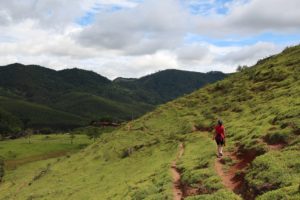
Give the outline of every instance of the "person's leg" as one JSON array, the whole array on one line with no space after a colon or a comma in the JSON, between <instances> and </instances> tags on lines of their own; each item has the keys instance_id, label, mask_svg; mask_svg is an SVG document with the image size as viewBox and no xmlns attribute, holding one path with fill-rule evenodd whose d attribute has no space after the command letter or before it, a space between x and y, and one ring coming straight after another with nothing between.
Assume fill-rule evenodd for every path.
<instances>
[{"instance_id":1,"label":"person's leg","mask_svg":"<svg viewBox=\"0 0 300 200\"><path fill-rule=\"evenodd\" d=\"M215 140L217 147L217 156L219 156L219 143L217 139L215 139Z\"/></svg>"},{"instance_id":2,"label":"person's leg","mask_svg":"<svg viewBox=\"0 0 300 200\"><path fill-rule=\"evenodd\" d=\"M218 144L217 148L217 152L218 158L220 156L221 146L222 145Z\"/></svg>"},{"instance_id":3,"label":"person's leg","mask_svg":"<svg viewBox=\"0 0 300 200\"><path fill-rule=\"evenodd\" d=\"M223 156L221 155L223 155L223 146L221 144L219 147L219 155Z\"/></svg>"}]
</instances>

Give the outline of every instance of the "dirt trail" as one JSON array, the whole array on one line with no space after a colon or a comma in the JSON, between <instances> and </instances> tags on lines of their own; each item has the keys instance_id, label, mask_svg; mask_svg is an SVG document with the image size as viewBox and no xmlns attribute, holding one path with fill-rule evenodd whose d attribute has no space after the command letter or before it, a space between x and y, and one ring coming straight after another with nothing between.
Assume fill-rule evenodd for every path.
<instances>
[{"instance_id":1,"label":"dirt trail","mask_svg":"<svg viewBox=\"0 0 300 200\"><path fill-rule=\"evenodd\" d=\"M223 158L217 158L215 161L215 169L218 175L221 177L223 185L227 188L233 191L238 194L240 194L240 190L242 186L243 182L243 175L236 175L237 172L244 169L250 163L254 160L255 156L256 155L250 153L243 156L243 159L239 159L235 154L230 152L226 152L223 157L229 157L233 160L235 164L231 166L226 170L225 171L224 166L225 162Z\"/></svg>"},{"instance_id":2,"label":"dirt trail","mask_svg":"<svg viewBox=\"0 0 300 200\"><path fill-rule=\"evenodd\" d=\"M215 169L218 175L221 177L223 185L237 194L239 194L243 196L244 191L242 191L243 189L244 173L240 173L237 176L237 172L241 171L247 167L255 158L257 153L253 152L248 152L246 153L241 157L236 156L236 152L225 152L223 158L216 158L215 163ZM278 143L280 144L268 144L264 142L266 144L269 151L275 151L280 150L284 148L284 144ZM225 158L228 157L236 164L234 164L226 169L224 169L225 167L225 162L224 158ZM262 142L264 141L260 141L258 142Z\"/></svg>"},{"instance_id":3,"label":"dirt trail","mask_svg":"<svg viewBox=\"0 0 300 200\"><path fill-rule=\"evenodd\" d=\"M233 191L234 191L241 185L241 181L236 178L235 177L236 172L239 170L237 166L235 165L229 168L228 171L225 172L224 168L223 170L224 163L223 158L217 158L215 161L215 169L218 175L221 177L223 185L227 188ZM224 156L229 157L233 160L235 161L237 160L236 157L229 153L225 153Z\"/></svg>"},{"instance_id":4,"label":"dirt trail","mask_svg":"<svg viewBox=\"0 0 300 200\"><path fill-rule=\"evenodd\" d=\"M182 200L183 198L183 193L181 187L181 181L180 183L181 176L176 166L177 162L183 154L184 152L184 148L183 143L180 143L179 146L179 150L177 154L176 158L171 164L171 168L170 168L172 176L173 182L173 189L172 187L173 193L173 199L176 200Z\"/></svg>"}]
</instances>

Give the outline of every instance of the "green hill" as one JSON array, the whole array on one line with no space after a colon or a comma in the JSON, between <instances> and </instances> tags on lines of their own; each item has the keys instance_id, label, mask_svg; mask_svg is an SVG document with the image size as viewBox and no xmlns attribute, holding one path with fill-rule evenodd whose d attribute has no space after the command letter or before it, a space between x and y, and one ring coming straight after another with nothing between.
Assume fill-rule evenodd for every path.
<instances>
[{"instance_id":1,"label":"green hill","mask_svg":"<svg viewBox=\"0 0 300 200\"><path fill-rule=\"evenodd\" d=\"M18 168L13 175L6 175L0 186L0 199L173 199L172 179L171 173L173 161L177 159L176 167L181 176L179 184L173 186L181 189L185 198L190 200L203 199L257 199L261 200L286 199L299 199L300 155L300 79L300 45L285 50L280 54L261 60L254 66L232 75L224 80L207 86L202 89L161 106L149 113L112 133L102 135L98 141L75 155L61 159ZM212 140L212 134L207 132L218 118L223 118L227 131L226 157L218 161L215 155L215 144ZM229 183L236 181L240 184L232 189L224 180L232 175L237 180L229 179ZM178 156L178 146L181 142L185 148L182 157Z\"/></svg>"},{"instance_id":2,"label":"green hill","mask_svg":"<svg viewBox=\"0 0 300 200\"><path fill-rule=\"evenodd\" d=\"M66 127L74 127L88 124L91 120L96 120L107 117L122 121L138 117L151 110L157 105L171 99L183 94L188 93L204 85L204 83L218 80L227 76L221 72L213 76L206 74L179 71L161 72L139 79L134 88L112 81L94 72L75 68L57 71L34 65L23 65L18 63L0 67L0 97L3 97L0 107L7 112L23 123L21 127L25 127L23 119L30 119L29 126L36 128L44 126L56 129ZM160 91L151 86L157 84L164 90ZM177 86L180 90L173 91ZM6 128L6 131L14 129ZM21 129L19 127L13 130ZM172 93L176 95L168 95ZM164 76L160 75L163 72ZM184 87L180 86L183 83Z\"/></svg>"},{"instance_id":3,"label":"green hill","mask_svg":"<svg viewBox=\"0 0 300 200\"><path fill-rule=\"evenodd\" d=\"M225 78L227 76L221 72L213 72L205 73L193 72L169 69L162 71L149 75L143 77L138 79L128 79L118 78L113 81L122 86L130 89L136 91L137 95L151 96L151 98L145 98L145 101L152 104L156 104L165 103L180 96L184 94L188 94L202 87L207 84L212 83Z\"/></svg>"}]
</instances>

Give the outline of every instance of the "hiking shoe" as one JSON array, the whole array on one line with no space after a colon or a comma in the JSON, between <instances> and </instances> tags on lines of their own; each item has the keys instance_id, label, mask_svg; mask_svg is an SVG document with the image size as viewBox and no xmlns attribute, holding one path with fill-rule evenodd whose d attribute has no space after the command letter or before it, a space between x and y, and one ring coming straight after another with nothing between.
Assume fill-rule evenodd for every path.
<instances>
[{"instance_id":1,"label":"hiking shoe","mask_svg":"<svg viewBox=\"0 0 300 200\"><path fill-rule=\"evenodd\" d=\"M223 153L219 153L219 156L222 157L223 155Z\"/></svg>"}]
</instances>

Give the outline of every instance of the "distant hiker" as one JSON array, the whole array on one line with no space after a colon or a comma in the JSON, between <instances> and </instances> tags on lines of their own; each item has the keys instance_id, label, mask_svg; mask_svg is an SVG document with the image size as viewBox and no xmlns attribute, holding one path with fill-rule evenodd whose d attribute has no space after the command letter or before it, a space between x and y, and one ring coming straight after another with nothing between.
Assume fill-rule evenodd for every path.
<instances>
[{"instance_id":1,"label":"distant hiker","mask_svg":"<svg viewBox=\"0 0 300 200\"><path fill-rule=\"evenodd\" d=\"M223 125L223 122L220 120L218 120L217 125L215 127L215 134L213 138L216 142L218 147L217 148L217 156L219 157L223 156L223 146L225 146L225 129Z\"/></svg>"}]
</instances>

